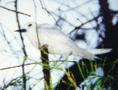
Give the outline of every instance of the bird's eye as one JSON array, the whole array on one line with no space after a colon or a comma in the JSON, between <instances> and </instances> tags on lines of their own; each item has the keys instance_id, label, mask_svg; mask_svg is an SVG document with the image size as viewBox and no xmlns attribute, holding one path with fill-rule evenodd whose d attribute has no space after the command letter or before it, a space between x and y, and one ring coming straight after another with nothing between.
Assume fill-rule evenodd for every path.
<instances>
[{"instance_id":1,"label":"bird's eye","mask_svg":"<svg viewBox=\"0 0 118 90\"><path fill-rule=\"evenodd\" d=\"M31 27L32 25L33 24L28 24L28 27Z\"/></svg>"}]
</instances>

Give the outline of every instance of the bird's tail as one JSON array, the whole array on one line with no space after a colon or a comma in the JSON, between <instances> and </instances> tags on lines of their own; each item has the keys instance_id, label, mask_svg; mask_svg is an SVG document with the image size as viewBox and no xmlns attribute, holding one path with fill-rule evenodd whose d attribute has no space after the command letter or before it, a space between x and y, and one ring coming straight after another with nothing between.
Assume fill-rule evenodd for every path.
<instances>
[{"instance_id":1,"label":"bird's tail","mask_svg":"<svg viewBox=\"0 0 118 90\"><path fill-rule=\"evenodd\" d=\"M81 57L91 60L98 59L100 58L95 55L97 55L107 53L111 51L113 49L94 49L85 51L81 50L81 52L82 54L79 53L79 56L83 56ZM78 50L78 52L79 52L79 51Z\"/></svg>"},{"instance_id":2,"label":"bird's tail","mask_svg":"<svg viewBox=\"0 0 118 90\"><path fill-rule=\"evenodd\" d=\"M95 55L104 54L104 53L108 53L113 49L91 49L93 50L88 50L89 52Z\"/></svg>"},{"instance_id":3,"label":"bird's tail","mask_svg":"<svg viewBox=\"0 0 118 90\"><path fill-rule=\"evenodd\" d=\"M89 53L90 51L89 58L89 59L94 60L94 59L98 59L100 58L95 55L103 54L108 53L113 49L91 49L93 50L88 50Z\"/></svg>"}]
</instances>

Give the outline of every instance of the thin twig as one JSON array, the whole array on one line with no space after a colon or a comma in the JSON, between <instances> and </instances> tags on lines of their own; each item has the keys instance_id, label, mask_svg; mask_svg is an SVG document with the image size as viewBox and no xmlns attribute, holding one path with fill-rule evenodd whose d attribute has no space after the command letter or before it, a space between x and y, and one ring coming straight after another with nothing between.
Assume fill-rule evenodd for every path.
<instances>
[{"instance_id":1,"label":"thin twig","mask_svg":"<svg viewBox=\"0 0 118 90\"><path fill-rule=\"evenodd\" d=\"M85 6L85 4L87 4L91 2L93 0L88 0L84 2L79 5L72 7L69 6L69 5L62 3L59 4L66 6L67 7L69 7L69 9L61 10L64 12L71 11L79 8L83 6ZM59 2L58 1L58 3L59 3Z\"/></svg>"},{"instance_id":2,"label":"thin twig","mask_svg":"<svg viewBox=\"0 0 118 90\"><path fill-rule=\"evenodd\" d=\"M14 55L15 53L15 52L11 44L11 40L8 40L7 36L5 32L5 29L4 29L2 24L0 22L1 32L2 34L4 39L6 42L10 50ZM16 54L15 56L17 57Z\"/></svg>"},{"instance_id":3,"label":"thin twig","mask_svg":"<svg viewBox=\"0 0 118 90\"><path fill-rule=\"evenodd\" d=\"M58 63L62 62L63 63L75 63L77 61L72 61L68 60L70 61L64 60L57 60L53 61L49 61L49 62ZM18 65L17 65L9 67L0 68L0 72L1 71L9 69L14 69L20 67L22 67L22 64ZM38 64L38 65L42 63L43 62L36 62L32 63L28 63L23 65L25 66L34 65L34 64ZM108 64L104 64L107 65L111 65L111 63L106 63ZM100 65L104 65L102 64L97 64ZM115 62L114 63L115 65Z\"/></svg>"},{"instance_id":4,"label":"thin twig","mask_svg":"<svg viewBox=\"0 0 118 90\"><path fill-rule=\"evenodd\" d=\"M24 54L24 58L22 66L22 72L23 76L22 74L23 78L23 90L26 90L26 80L25 69L24 65L27 58L27 54L25 48L24 40L23 37L22 32L19 32L22 44L22 50ZM21 29L19 19L19 15L17 11L18 11L18 2L19 1L15 0L15 4L16 14L16 18L19 30Z\"/></svg>"},{"instance_id":5,"label":"thin twig","mask_svg":"<svg viewBox=\"0 0 118 90\"><path fill-rule=\"evenodd\" d=\"M91 19L85 22L81 23L81 25L77 26L70 32L68 33L70 34L75 31L81 29L82 27L83 26L99 18L101 15L99 14L98 16L94 17Z\"/></svg>"},{"instance_id":6,"label":"thin twig","mask_svg":"<svg viewBox=\"0 0 118 90\"><path fill-rule=\"evenodd\" d=\"M22 67L22 65L23 64L19 65L9 67L1 68L0 71L10 69L19 68L17 67ZM27 66L32 65L37 63L26 63L28 64L24 64L24 66Z\"/></svg>"},{"instance_id":7,"label":"thin twig","mask_svg":"<svg viewBox=\"0 0 118 90\"><path fill-rule=\"evenodd\" d=\"M56 19L48 9L47 9L45 4L43 0L39 0L40 4L41 4L41 8L46 11L48 15L50 15L56 22Z\"/></svg>"},{"instance_id":8,"label":"thin twig","mask_svg":"<svg viewBox=\"0 0 118 90\"><path fill-rule=\"evenodd\" d=\"M35 23L36 27L35 28L36 32L36 36L37 38L36 37L38 44L38 48L40 48L40 42L38 30L37 19L37 6L35 0L33 0L34 7L35 17ZM35 31L34 30L34 32L35 32Z\"/></svg>"},{"instance_id":9,"label":"thin twig","mask_svg":"<svg viewBox=\"0 0 118 90\"><path fill-rule=\"evenodd\" d=\"M2 8L9 11L17 13L30 17L31 15L18 11L10 9L6 7L0 5L0 8Z\"/></svg>"},{"instance_id":10,"label":"thin twig","mask_svg":"<svg viewBox=\"0 0 118 90\"><path fill-rule=\"evenodd\" d=\"M22 64L18 65L17 65L9 67L0 68L0 71L10 69L19 68L17 67L22 67ZM71 61L59 60L61 61L57 60L55 61L48 61L51 62L57 62L55 63L60 62L64 62L62 63L66 62L73 63L76 61ZM33 63L29 63L23 65L26 66L27 66L35 64L41 64L41 62L35 62Z\"/></svg>"},{"instance_id":11,"label":"thin twig","mask_svg":"<svg viewBox=\"0 0 118 90\"><path fill-rule=\"evenodd\" d=\"M79 29L86 24L95 20L99 18L101 15L99 15L95 17L81 24L80 26L76 27L75 28L75 29Z\"/></svg>"},{"instance_id":12,"label":"thin twig","mask_svg":"<svg viewBox=\"0 0 118 90\"><path fill-rule=\"evenodd\" d=\"M41 5L42 9L46 11L48 15L49 15L57 22L56 18L53 16L55 16L66 22L68 24L75 27L75 25L70 22L66 19L59 15L54 12L50 11L47 9L43 0L39 0L39 1Z\"/></svg>"}]
</instances>

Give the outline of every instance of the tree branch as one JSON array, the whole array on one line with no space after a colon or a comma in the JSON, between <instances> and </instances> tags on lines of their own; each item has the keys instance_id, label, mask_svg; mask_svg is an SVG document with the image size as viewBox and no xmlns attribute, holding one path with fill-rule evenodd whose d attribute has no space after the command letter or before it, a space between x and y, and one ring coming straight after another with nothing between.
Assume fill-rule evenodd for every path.
<instances>
[{"instance_id":1,"label":"tree branch","mask_svg":"<svg viewBox=\"0 0 118 90\"><path fill-rule=\"evenodd\" d=\"M31 15L18 11L10 9L6 7L0 5L0 8L2 8L9 11L17 13L30 17Z\"/></svg>"},{"instance_id":2,"label":"tree branch","mask_svg":"<svg viewBox=\"0 0 118 90\"><path fill-rule=\"evenodd\" d=\"M24 58L22 66L22 70L23 78L23 87L22 85L23 89L24 90L26 90L26 80L25 69L24 65L27 58L27 54L25 48L24 40L22 34L22 32L19 32L22 44L22 50L24 54ZM15 5L16 13L16 17L17 23L19 30L21 30L19 18L18 14L17 10L18 12L18 2L19 1L15 0Z\"/></svg>"},{"instance_id":3,"label":"tree branch","mask_svg":"<svg viewBox=\"0 0 118 90\"><path fill-rule=\"evenodd\" d=\"M51 90L51 76L49 63L48 50L48 45L43 45L41 48L41 56L43 57L42 60L43 67L44 81L44 90Z\"/></svg>"}]
</instances>

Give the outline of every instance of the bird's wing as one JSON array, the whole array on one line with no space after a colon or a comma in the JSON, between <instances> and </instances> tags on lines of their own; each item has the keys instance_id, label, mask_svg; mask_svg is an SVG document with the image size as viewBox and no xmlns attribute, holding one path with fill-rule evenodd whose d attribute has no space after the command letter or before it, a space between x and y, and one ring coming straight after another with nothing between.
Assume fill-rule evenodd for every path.
<instances>
[{"instance_id":1,"label":"bird's wing","mask_svg":"<svg viewBox=\"0 0 118 90\"><path fill-rule=\"evenodd\" d=\"M49 51L56 54L68 55L71 54L73 55L83 57L81 58L93 59L94 55L86 50L79 47L68 37L62 32L58 30L49 30L45 29L47 30L41 29L43 30L39 30L39 35L40 41L42 45L44 44L48 44L49 46Z\"/></svg>"}]
</instances>

